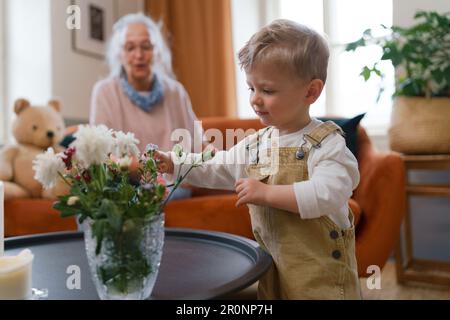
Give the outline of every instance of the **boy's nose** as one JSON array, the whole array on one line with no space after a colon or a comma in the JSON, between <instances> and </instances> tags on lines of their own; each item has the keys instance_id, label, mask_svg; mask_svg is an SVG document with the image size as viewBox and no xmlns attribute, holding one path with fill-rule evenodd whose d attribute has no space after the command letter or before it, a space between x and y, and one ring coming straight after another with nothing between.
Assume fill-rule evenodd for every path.
<instances>
[{"instance_id":1,"label":"boy's nose","mask_svg":"<svg viewBox=\"0 0 450 320\"><path fill-rule=\"evenodd\" d=\"M258 95L254 94L250 99L250 102L252 106L255 105L257 106L261 106L262 104L262 100Z\"/></svg>"}]
</instances>

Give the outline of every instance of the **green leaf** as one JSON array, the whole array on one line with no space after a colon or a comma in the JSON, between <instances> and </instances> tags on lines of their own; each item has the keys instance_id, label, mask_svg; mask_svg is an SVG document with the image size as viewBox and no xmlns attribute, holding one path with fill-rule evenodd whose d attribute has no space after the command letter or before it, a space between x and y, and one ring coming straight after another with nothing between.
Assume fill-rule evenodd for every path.
<instances>
[{"instance_id":1,"label":"green leaf","mask_svg":"<svg viewBox=\"0 0 450 320\"><path fill-rule=\"evenodd\" d=\"M360 39L354 42L347 44L345 51L355 51L358 47L365 46L366 44L366 42L364 38L360 38Z\"/></svg>"},{"instance_id":2,"label":"green leaf","mask_svg":"<svg viewBox=\"0 0 450 320\"><path fill-rule=\"evenodd\" d=\"M166 189L166 187L162 185L157 185L155 189L156 196L159 198L162 198L164 196Z\"/></svg>"},{"instance_id":3,"label":"green leaf","mask_svg":"<svg viewBox=\"0 0 450 320\"><path fill-rule=\"evenodd\" d=\"M400 65L403 59L403 55L401 54L397 48L395 43L390 42L385 45L383 49L383 54L381 58L381 60L391 60L391 61L395 67L396 66Z\"/></svg>"},{"instance_id":4,"label":"green leaf","mask_svg":"<svg viewBox=\"0 0 450 320\"><path fill-rule=\"evenodd\" d=\"M116 203L108 199L103 199L98 213L101 216L106 216L110 225L112 229L118 232L122 229L122 214L118 207L117 207Z\"/></svg>"},{"instance_id":5,"label":"green leaf","mask_svg":"<svg viewBox=\"0 0 450 320\"><path fill-rule=\"evenodd\" d=\"M53 208L61 212L61 217L68 217L76 215L80 213L80 208L77 206L70 206L63 202L59 201L53 204Z\"/></svg>"},{"instance_id":6,"label":"green leaf","mask_svg":"<svg viewBox=\"0 0 450 320\"><path fill-rule=\"evenodd\" d=\"M101 219L98 220L94 220L93 224L92 225L92 236L97 239L96 240L96 254L97 256L100 252L102 247L102 243L104 236L105 232L106 224L105 220Z\"/></svg>"},{"instance_id":7,"label":"green leaf","mask_svg":"<svg viewBox=\"0 0 450 320\"><path fill-rule=\"evenodd\" d=\"M416 79L412 80L413 79L406 79L405 81L399 84L399 92L401 95L410 96L421 96L424 94L424 90L422 90L422 87L420 82Z\"/></svg>"},{"instance_id":8,"label":"green leaf","mask_svg":"<svg viewBox=\"0 0 450 320\"><path fill-rule=\"evenodd\" d=\"M428 15L427 12L423 11L424 10L419 10L419 12L418 10L414 16L414 19L417 19L423 17L427 18Z\"/></svg>"},{"instance_id":9,"label":"green leaf","mask_svg":"<svg viewBox=\"0 0 450 320\"><path fill-rule=\"evenodd\" d=\"M449 67L448 65L444 71L443 72L448 86L449 84L450 86L450 64Z\"/></svg>"},{"instance_id":10,"label":"green leaf","mask_svg":"<svg viewBox=\"0 0 450 320\"><path fill-rule=\"evenodd\" d=\"M370 29L366 29L363 33L363 35L368 37L372 37L372 30Z\"/></svg>"},{"instance_id":11,"label":"green leaf","mask_svg":"<svg viewBox=\"0 0 450 320\"><path fill-rule=\"evenodd\" d=\"M441 70L437 69L438 70L432 70L431 73L436 82L439 84L444 80L445 76L443 72Z\"/></svg>"},{"instance_id":12,"label":"green leaf","mask_svg":"<svg viewBox=\"0 0 450 320\"><path fill-rule=\"evenodd\" d=\"M366 66L364 66L362 72L361 71L360 75L363 76L365 81L366 81L370 78L371 74L371 69L370 69Z\"/></svg>"},{"instance_id":13,"label":"green leaf","mask_svg":"<svg viewBox=\"0 0 450 320\"><path fill-rule=\"evenodd\" d=\"M381 77L382 75L381 71L375 67L371 70L374 72L379 76Z\"/></svg>"}]
</instances>

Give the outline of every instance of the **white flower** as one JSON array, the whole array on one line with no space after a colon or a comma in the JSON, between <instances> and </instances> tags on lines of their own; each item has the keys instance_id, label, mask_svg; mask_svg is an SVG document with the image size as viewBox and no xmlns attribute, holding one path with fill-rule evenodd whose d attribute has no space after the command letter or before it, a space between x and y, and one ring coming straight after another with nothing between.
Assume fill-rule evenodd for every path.
<instances>
[{"instance_id":1,"label":"white flower","mask_svg":"<svg viewBox=\"0 0 450 320\"><path fill-rule=\"evenodd\" d=\"M67 205L72 206L76 204L79 200L79 197L75 196L71 196L67 201Z\"/></svg>"},{"instance_id":2,"label":"white flower","mask_svg":"<svg viewBox=\"0 0 450 320\"><path fill-rule=\"evenodd\" d=\"M115 147L114 154L118 157L122 157L126 155L138 156L139 152L139 150L137 146L138 143L139 145L139 140L135 138L134 134L129 132L126 134L121 131L117 131L119 132L115 132Z\"/></svg>"},{"instance_id":3,"label":"white flower","mask_svg":"<svg viewBox=\"0 0 450 320\"><path fill-rule=\"evenodd\" d=\"M121 169L128 169L132 163L132 158L126 156L124 157L119 159L118 164Z\"/></svg>"},{"instance_id":4,"label":"white flower","mask_svg":"<svg viewBox=\"0 0 450 320\"><path fill-rule=\"evenodd\" d=\"M65 169L65 165L62 159L60 154L55 154L53 148L49 148L45 153L37 155L33 163L33 169L35 172L34 178L42 184L45 189L51 188L55 185L59 175L58 172L62 173Z\"/></svg>"},{"instance_id":5,"label":"white flower","mask_svg":"<svg viewBox=\"0 0 450 320\"><path fill-rule=\"evenodd\" d=\"M76 157L85 168L87 168L93 164L100 164L106 161L112 151L114 144L114 139L112 135L112 131L103 125L98 126L80 126L75 135L76 139L73 146L76 148Z\"/></svg>"},{"instance_id":6,"label":"white flower","mask_svg":"<svg viewBox=\"0 0 450 320\"><path fill-rule=\"evenodd\" d=\"M185 164L185 163L187 159L187 155L183 150L182 146L179 144L175 144L172 150L173 155L172 160L174 163L174 164L178 165Z\"/></svg>"}]
</instances>

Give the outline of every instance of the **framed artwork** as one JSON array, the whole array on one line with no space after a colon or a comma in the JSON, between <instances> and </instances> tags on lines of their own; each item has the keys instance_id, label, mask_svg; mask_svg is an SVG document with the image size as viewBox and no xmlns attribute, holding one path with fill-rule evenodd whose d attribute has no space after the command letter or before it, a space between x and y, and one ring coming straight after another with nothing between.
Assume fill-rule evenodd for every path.
<instances>
[{"instance_id":1,"label":"framed artwork","mask_svg":"<svg viewBox=\"0 0 450 320\"><path fill-rule=\"evenodd\" d=\"M113 24L117 16L117 5L116 0L71 0L72 5L76 5L80 8L81 18L80 29L76 29L72 30L72 47L75 52L100 59L104 59L106 50L106 44L111 34Z\"/></svg>"}]
</instances>

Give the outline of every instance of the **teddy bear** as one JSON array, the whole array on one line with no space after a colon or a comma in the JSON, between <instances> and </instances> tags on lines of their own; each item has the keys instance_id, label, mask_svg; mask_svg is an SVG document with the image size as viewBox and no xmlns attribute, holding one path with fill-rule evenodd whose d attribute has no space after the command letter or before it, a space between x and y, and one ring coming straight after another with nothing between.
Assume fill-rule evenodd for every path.
<instances>
[{"instance_id":1,"label":"teddy bear","mask_svg":"<svg viewBox=\"0 0 450 320\"><path fill-rule=\"evenodd\" d=\"M37 155L44 152L51 146L57 153L63 149L59 144L63 139L65 130L65 126L63 118L60 112L61 106L58 100L50 100L46 106L32 106L28 100L24 99L17 99L14 105L14 110L17 116L13 124L13 135L17 143L4 146L0 151L0 180L4 182L5 186L4 194L5 200L16 198L46 198L53 199L57 196L66 192L65 188L60 182L54 188L45 190L39 182L34 179L33 161Z\"/></svg>"}]
</instances>

